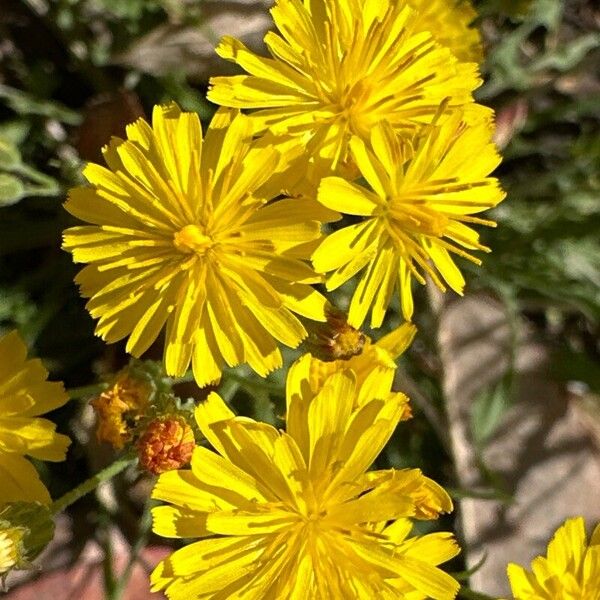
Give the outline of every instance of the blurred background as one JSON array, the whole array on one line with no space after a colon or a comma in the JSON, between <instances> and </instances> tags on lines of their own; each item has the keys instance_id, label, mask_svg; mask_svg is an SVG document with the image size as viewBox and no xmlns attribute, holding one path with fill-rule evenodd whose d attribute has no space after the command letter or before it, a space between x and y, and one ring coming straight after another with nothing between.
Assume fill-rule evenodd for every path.
<instances>
[{"instance_id":1,"label":"blurred background","mask_svg":"<svg viewBox=\"0 0 600 600\"><path fill-rule=\"evenodd\" d=\"M380 465L417 466L451 490L458 509L438 526L455 530L465 550L450 568L475 590L492 597L509 594L504 570L509 560L525 564L544 549L553 530L568 516L584 514L589 526L600 520L600 132L600 7L592 0L483 0L476 3L487 56L479 100L497 110L496 140L505 158L498 172L509 197L493 214L499 227L481 234L493 251L478 269L463 261L468 283L466 297L441 296L431 289L416 291L418 338L400 362L397 385L411 395L415 419L400 426ZM83 161L101 161L100 149L112 135L124 135L125 124L150 113L153 104L174 100L207 122L215 109L205 99L208 76L233 72L212 50L222 34L233 34L260 51L264 33L271 25L267 0L0 0L0 335L16 326L53 374L70 388L85 386L120 368L127 360L122 345L106 346L93 335L93 325L72 282L76 269L60 247L62 230L73 222L61 207L68 188L82 182L79 173ZM130 472L79 503L59 520L58 537L40 561L44 573L33 571L12 579L11 600L41 597L125 600L149 598L147 572L170 548L150 534L147 497L153 480ZM112 460L112 451L95 441L92 412L85 401L75 400L51 416L75 439L66 464L39 467L55 498ZM274 374L265 388L241 369L231 398L239 412L274 422L280 413L285 370ZM345 308L351 288L340 290L334 300ZM396 305L388 319L388 328L401 323ZM192 385L178 390L183 396L202 397ZM486 598L465 590L463 598Z\"/></svg>"}]
</instances>

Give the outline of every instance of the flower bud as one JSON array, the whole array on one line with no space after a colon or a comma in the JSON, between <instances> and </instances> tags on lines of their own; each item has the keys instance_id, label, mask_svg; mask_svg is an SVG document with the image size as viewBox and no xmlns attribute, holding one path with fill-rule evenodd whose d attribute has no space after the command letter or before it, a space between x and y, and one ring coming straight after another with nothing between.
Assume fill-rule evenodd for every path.
<instances>
[{"instance_id":1,"label":"flower bud","mask_svg":"<svg viewBox=\"0 0 600 600\"><path fill-rule=\"evenodd\" d=\"M31 568L31 561L36 558L52 539L54 534L54 525L51 513L48 507L40 503L13 502L0 506L0 578L4 578L12 570Z\"/></svg>"},{"instance_id":2,"label":"flower bud","mask_svg":"<svg viewBox=\"0 0 600 600\"><path fill-rule=\"evenodd\" d=\"M94 399L91 403L95 410L98 418L97 431L98 439L109 443L116 449L120 449L132 439L132 433L138 420L144 415L145 410L149 403L154 390L150 382L133 375L129 368L125 368L117 374L111 386L99 396Z\"/></svg>"},{"instance_id":3,"label":"flower bud","mask_svg":"<svg viewBox=\"0 0 600 600\"><path fill-rule=\"evenodd\" d=\"M0 576L4 575L17 566L21 562L22 552L22 542L25 532L24 528L12 527L0 529Z\"/></svg>"},{"instance_id":4,"label":"flower bud","mask_svg":"<svg viewBox=\"0 0 600 600\"><path fill-rule=\"evenodd\" d=\"M189 425L182 416L166 416L155 419L149 423L137 442L138 455L141 467L154 474L160 474L170 470L178 469L186 465L190 462L195 445L194 433Z\"/></svg>"}]
</instances>

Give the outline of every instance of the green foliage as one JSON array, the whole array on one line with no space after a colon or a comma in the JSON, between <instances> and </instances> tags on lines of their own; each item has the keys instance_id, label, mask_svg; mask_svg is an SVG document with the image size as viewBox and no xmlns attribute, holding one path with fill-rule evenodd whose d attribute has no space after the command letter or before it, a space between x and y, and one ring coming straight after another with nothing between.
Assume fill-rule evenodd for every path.
<instances>
[{"instance_id":1,"label":"green foliage","mask_svg":"<svg viewBox=\"0 0 600 600\"><path fill-rule=\"evenodd\" d=\"M598 74L600 70L600 37L593 25L575 12L576 7L557 0L538 0L531 5L516 27L510 21L495 17L496 38L488 58L488 81L481 94L486 101L496 105L499 132L503 137L507 130L513 136L504 152L504 161L500 173L508 198L495 212L499 228L485 234L485 240L493 250L478 277L480 285L493 287L520 300L522 304L544 310L553 307L563 311L583 313L593 323L600 323L600 181L597 176L600 171L600 117L597 110ZM527 114L523 123L513 118L517 101ZM578 17L582 27L577 30L570 25Z\"/></svg>"},{"instance_id":2,"label":"green foliage","mask_svg":"<svg viewBox=\"0 0 600 600\"><path fill-rule=\"evenodd\" d=\"M492 437L497 427L510 405L510 387L505 378L497 384L479 394L472 406L471 419L471 428L474 441L479 448L483 447L488 440Z\"/></svg>"}]
</instances>

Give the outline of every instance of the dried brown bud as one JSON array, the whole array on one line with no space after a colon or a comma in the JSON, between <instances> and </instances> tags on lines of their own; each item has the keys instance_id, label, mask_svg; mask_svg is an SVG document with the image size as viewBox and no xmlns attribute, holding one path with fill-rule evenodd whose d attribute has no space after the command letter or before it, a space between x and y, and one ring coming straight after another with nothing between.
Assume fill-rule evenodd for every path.
<instances>
[{"instance_id":1,"label":"dried brown bud","mask_svg":"<svg viewBox=\"0 0 600 600\"><path fill-rule=\"evenodd\" d=\"M138 421L143 415L148 404L152 391L150 385L146 382L131 376L126 368L118 374L110 388L91 401L98 417L97 432L98 439L109 443L116 449L120 449L132 439L132 431Z\"/></svg>"},{"instance_id":2,"label":"dried brown bud","mask_svg":"<svg viewBox=\"0 0 600 600\"><path fill-rule=\"evenodd\" d=\"M159 474L185 466L190 462L195 445L194 432L182 416L171 416L157 418L149 423L144 432L140 437L137 444L140 466L153 474Z\"/></svg>"},{"instance_id":3,"label":"dried brown bud","mask_svg":"<svg viewBox=\"0 0 600 600\"><path fill-rule=\"evenodd\" d=\"M368 338L364 333L348 324L346 314L338 309L330 305L326 310L327 322L316 324L308 343L311 348L311 352L323 361L346 360L361 353Z\"/></svg>"}]
</instances>

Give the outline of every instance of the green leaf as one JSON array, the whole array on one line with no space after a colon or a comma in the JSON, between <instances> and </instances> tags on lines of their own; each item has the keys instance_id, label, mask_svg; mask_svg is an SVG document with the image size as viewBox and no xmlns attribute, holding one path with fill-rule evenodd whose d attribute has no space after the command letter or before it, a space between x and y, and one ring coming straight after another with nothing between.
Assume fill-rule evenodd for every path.
<instances>
[{"instance_id":1,"label":"green leaf","mask_svg":"<svg viewBox=\"0 0 600 600\"><path fill-rule=\"evenodd\" d=\"M0 207L9 206L15 204L25 196L25 188L22 182L17 178L11 175L4 173L0 173Z\"/></svg>"},{"instance_id":2,"label":"green leaf","mask_svg":"<svg viewBox=\"0 0 600 600\"><path fill-rule=\"evenodd\" d=\"M10 171L21 164L21 155L17 147L8 140L0 136L0 169Z\"/></svg>"},{"instance_id":3,"label":"green leaf","mask_svg":"<svg viewBox=\"0 0 600 600\"><path fill-rule=\"evenodd\" d=\"M81 121L81 115L57 102L50 100L46 100L38 99L22 91L0 83L0 98L4 100L8 106L20 116L27 115L39 115L49 118L53 118L65 123L72 125L78 125Z\"/></svg>"},{"instance_id":4,"label":"green leaf","mask_svg":"<svg viewBox=\"0 0 600 600\"><path fill-rule=\"evenodd\" d=\"M467 570L459 572L450 573L452 577L459 581L468 581L468 579L478 571L479 571L486 561L488 557L488 553L485 551L480 560L473 566Z\"/></svg>"},{"instance_id":5,"label":"green leaf","mask_svg":"<svg viewBox=\"0 0 600 600\"><path fill-rule=\"evenodd\" d=\"M505 378L489 390L486 390L478 396L473 404L471 416L471 428L475 442L480 447L492 436L499 424L501 419L510 405L510 395L507 383Z\"/></svg>"}]
</instances>

